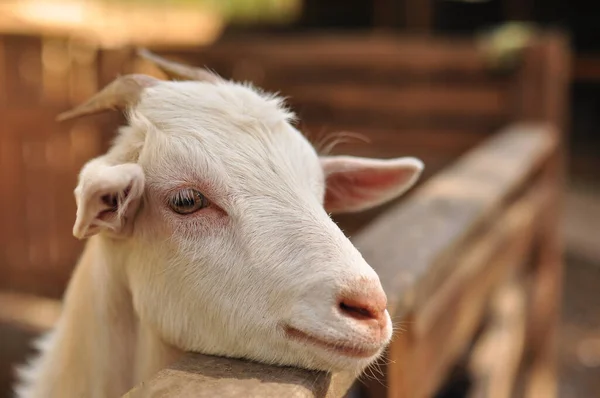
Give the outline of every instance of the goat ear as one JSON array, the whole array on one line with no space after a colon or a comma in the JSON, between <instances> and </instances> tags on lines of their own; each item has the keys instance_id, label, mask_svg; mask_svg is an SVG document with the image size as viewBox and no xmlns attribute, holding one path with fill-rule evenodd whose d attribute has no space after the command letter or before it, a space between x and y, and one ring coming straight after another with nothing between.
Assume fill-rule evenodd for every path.
<instances>
[{"instance_id":1,"label":"goat ear","mask_svg":"<svg viewBox=\"0 0 600 398\"><path fill-rule=\"evenodd\" d=\"M325 156L320 158L326 180L326 190L324 208L331 213L348 213L366 210L383 204L398 197L414 185L423 170L424 166L420 160L410 157L391 159L373 159L349 156Z\"/></svg>"},{"instance_id":2,"label":"goat ear","mask_svg":"<svg viewBox=\"0 0 600 398\"><path fill-rule=\"evenodd\" d=\"M137 164L131 163L116 165L108 165L99 160L92 160L82 170L79 177L79 183L74 192L77 205L77 212L75 224L73 228L73 235L79 239L85 239L102 231L117 236L127 236L131 231L135 214L139 206L144 187L144 174L142 168Z\"/></svg>"}]
</instances>

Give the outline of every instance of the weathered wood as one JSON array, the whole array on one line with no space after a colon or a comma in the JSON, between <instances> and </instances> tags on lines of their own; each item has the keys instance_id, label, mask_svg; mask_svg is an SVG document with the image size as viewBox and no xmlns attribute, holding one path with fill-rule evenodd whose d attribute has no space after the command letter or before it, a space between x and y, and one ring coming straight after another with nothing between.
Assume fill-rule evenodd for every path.
<instances>
[{"instance_id":1,"label":"weathered wood","mask_svg":"<svg viewBox=\"0 0 600 398\"><path fill-rule=\"evenodd\" d=\"M441 126L437 128L417 128L400 130L391 126L383 127L365 127L337 122L320 123L308 123L300 121L298 128L314 143L320 148L331 142L336 133L350 133L359 137L346 137L347 142L343 141L333 147L333 153L340 154L345 153L349 150L364 148L374 148L381 150L386 147L393 146L397 154L409 154L416 150L426 149L440 155L447 153L453 155L455 159L487 138L501 126L483 126L468 128L458 128L451 126Z\"/></svg>"},{"instance_id":2,"label":"weathered wood","mask_svg":"<svg viewBox=\"0 0 600 398\"><path fill-rule=\"evenodd\" d=\"M387 368L385 373L386 377L382 382L386 387L386 393L378 396L384 396L398 398L414 398L414 391L416 390L418 381L415 377L415 370L414 363L417 357L417 352L416 348L417 340L412 326L414 323L414 314L410 313L399 319L395 317L392 318L396 328L398 328L388 349L389 352ZM376 396L371 397L376 398Z\"/></svg>"},{"instance_id":3,"label":"weathered wood","mask_svg":"<svg viewBox=\"0 0 600 398\"><path fill-rule=\"evenodd\" d=\"M526 377L523 397L529 398L541 396L553 398L558 395L557 343L558 323L560 319L560 310L561 288L563 276L563 259L564 247L561 224L567 155L565 146L566 142L567 98L569 72L568 44L565 36L555 32L547 32L543 41L539 41L532 49L534 57L538 58L537 63L548 66L540 70L539 64L537 71L537 83L532 89L538 90L528 98L537 103L537 108L524 107L522 118L529 120L545 120L557 127L559 133L557 151L546 167L545 176L551 189L548 194L548 203L545 210L546 214L540 229L536 244L537 249L531 289L530 308L528 320L528 349L531 359L525 372ZM531 77L535 70L536 61L532 60L529 67Z\"/></svg>"},{"instance_id":4,"label":"weathered wood","mask_svg":"<svg viewBox=\"0 0 600 398\"><path fill-rule=\"evenodd\" d=\"M526 315L526 294L524 284L515 278L512 278L498 289L492 302L491 319L482 337L477 342L469 366L474 377L474 385L469 394L469 398L511 398L515 396L515 387L525 345Z\"/></svg>"},{"instance_id":5,"label":"weathered wood","mask_svg":"<svg viewBox=\"0 0 600 398\"><path fill-rule=\"evenodd\" d=\"M423 304L452 268L436 267L436 264L447 264L455 254L452 249L457 247L475 232L478 225L489 220L508 198L535 174L543 162L555 148L556 140L555 135L549 127L530 125L514 125L473 150L425 184L407 200L370 224L353 240L365 258L377 271L388 295L389 309L397 316L419 304Z\"/></svg>"},{"instance_id":6,"label":"weathered wood","mask_svg":"<svg viewBox=\"0 0 600 398\"><path fill-rule=\"evenodd\" d=\"M526 256L533 241L534 232L546 206L549 187L542 181L534 181L523 193L519 195L516 203L511 204L509 208L491 216L493 220L488 221L468 242L461 243L460 254L450 260L450 265L455 271L445 279L441 281L427 301L418 307L415 322L413 327L419 336L435 328L435 322L446 314L450 308L454 305L466 286L470 286L472 281L483 273L489 276L498 271L493 265L499 263L503 273L514 273L518 267L515 263ZM508 252L518 260L508 261L503 257ZM479 289L485 284L479 283L476 288ZM512 247L513 251L507 250Z\"/></svg>"},{"instance_id":7,"label":"weathered wood","mask_svg":"<svg viewBox=\"0 0 600 398\"><path fill-rule=\"evenodd\" d=\"M279 90L287 97L292 104L301 109L308 107L327 107L332 110L352 112L369 112L375 115L392 112L401 117L418 117L422 115L435 115L480 116L492 118L502 118L507 108L507 102L510 98L502 88L496 89L485 87L477 87L471 88L458 85L445 85L408 87L401 90L391 87L379 87L342 84L313 85L305 83L297 86L288 86Z\"/></svg>"},{"instance_id":8,"label":"weathered wood","mask_svg":"<svg viewBox=\"0 0 600 398\"><path fill-rule=\"evenodd\" d=\"M3 107L7 101L7 94L5 88L7 85L8 72L6 62L7 64L6 51L6 45L4 41L0 39L0 103Z\"/></svg>"},{"instance_id":9,"label":"weathered wood","mask_svg":"<svg viewBox=\"0 0 600 398\"><path fill-rule=\"evenodd\" d=\"M514 100L514 121L540 122L549 123L555 126L561 136L567 134L566 123L568 116L568 88L570 73L570 60L566 38L561 34L554 32L547 32L533 40L532 44L525 50L522 67L520 69L516 80Z\"/></svg>"},{"instance_id":10,"label":"weathered wood","mask_svg":"<svg viewBox=\"0 0 600 398\"><path fill-rule=\"evenodd\" d=\"M344 123L357 127L384 127L396 130L436 126L475 129L489 134L505 123L511 111L510 74L502 75L491 73L481 52L471 40L427 39L394 35L312 35L304 34L299 37L272 38L261 40L262 36L236 37L220 41L210 46L191 49L154 49L165 56L194 65L206 65L226 77L238 80L248 80L265 89L278 92L286 96L303 121L319 125Z\"/></svg>"},{"instance_id":11,"label":"weathered wood","mask_svg":"<svg viewBox=\"0 0 600 398\"><path fill-rule=\"evenodd\" d=\"M124 398L183 398L222 397L231 398L244 397L277 398L281 397L316 398L328 398L343 397L354 379L352 375L339 373L333 376L325 373L286 367L279 367L241 360L190 353L181 360L161 371L149 381L143 383L124 395Z\"/></svg>"},{"instance_id":12,"label":"weathered wood","mask_svg":"<svg viewBox=\"0 0 600 398\"><path fill-rule=\"evenodd\" d=\"M449 279L440 285L431 301L414 315L415 321L411 327L415 336L415 352L412 366L414 387L412 397L428 397L435 393L451 366L467 348L482 320L488 302L496 286L523 263L532 241L535 224L539 215L540 203L543 203L543 194L534 187L530 192L498 217L497 222L492 223L489 231L485 231L463 248L463 253L453 261L454 272Z\"/></svg>"},{"instance_id":13,"label":"weathered wood","mask_svg":"<svg viewBox=\"0 0 600 398\"><path fill-rule=\"evenodd\" d=\"M38 37L26 36L4 36L0 38L3 42L4 61L4 65L0 66L4 71L6 77L3 82L4 87L0 87L0 91L4 91L7 103L12 104L29 104L31 105L40 103L41 95L41 71L42 67L41 56L41 39Z\"/></svg>"},{"instance_id":14,"label":"weathered wood","mask_svg":"<svg viewBox=\"0 0 600 398\"><path fill-rule=\"evenodd\" d=\"M524 190L556 148L556 138L552 130L542 125L514 125L485 142L417 189L402 203L391 209L359 233L353 240L369 263L377 270L388 295L390 311L402 330L392 343L385 372L389 395L395 397L418 397L432 393L442 378L445 370L460 353L460 348L467 344L485 304L484 298L506 261L519 261L526 247L540 198L526 200L512 215L509 221L501 218L502 208L509 202L524 195ZM498 238L481 237L482 229L495 226L504 239L514 236L516 248L505 253L514 255L508 260L496 250L507 247ZM479 268L482 276L472 285L460 275L470 275ZM458 328L452 345L448 340L452 328ZM529 227L506 230L515 223ZM468 272L468 263L479 266ZM496 261L489 261L491 255L500 256ZM459 292L470 289L471 295ZM485 238L478 248L476 242ZM544 192L538 189L542 198ZM496 269L495 275L490 269Z\"/></svg>"},{"instance_id":15,"label":"weathered wood","mask_svg":"<svg viewBox=\"0 0 600 398\"><path fill-rule=\"evenodd\" d=\"M442 38L427 38L416 36L376 34L335 34L320 32L313 32L295 36L278 37L255 35L238 36L230 38L224 38L210 46L194 48L152 47L157 51L175 56L182 60L198 59L197 63L211 65L207 62L219 60L249 60L258 64L273 65L293 71L299 66L319 69L337 67L345 68L360 65L377 72L383 69L394 70L399 74L407 73L409 78L416 75L427 76L434 74L488 75L488 68L485 55L468 39Z\"/></svg>"},{"instance_id":16,"label":"weathered wood","mask_svg":"<svg viewBox=\"0 0 600 398\"><path fill-rule=\"evenodd\" d=\"M37 332L46 332L55 324L60 314L62 305L60 301L41 297L18 293L0 292L0 323L11 324L16 327L28 329Z\"/></svg>"},{"instance_id":17,"label":"weathered wood","mask_svg":"<svg viewBox=\"0 0 600 398\"><path fill-rule=\"evenodd\" d=\"M526 376L524 397L531 398L542 396L551 398L558 396L557 361L557 338L560 315L561 286L563 277L563 245L560 224L560 219L562 212L561 200L562 176L559 160L560 152L558 152L546 168L544 176L549 183L550 188L547 194L547 202L544 209L546 215L540 226L535 244L534 266L532 270L532 283L530 287L530 298L528 318L528 352L531 358L528 367L525 371Z\"/></svg>"}]
</instances>

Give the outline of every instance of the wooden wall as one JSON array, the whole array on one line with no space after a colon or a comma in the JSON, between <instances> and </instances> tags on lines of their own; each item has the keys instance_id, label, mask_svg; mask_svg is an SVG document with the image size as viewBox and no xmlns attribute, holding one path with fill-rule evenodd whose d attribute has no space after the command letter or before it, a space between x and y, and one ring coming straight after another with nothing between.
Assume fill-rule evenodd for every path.
<instances>
[{"instance_id":1,"label":"wooden wall","mask_svg":"<svg viewBox=\"0 0 600 398\"><path fill-rule=\"evenodd\" d=\"M428 177L517 117L521 108L522 84L519 71L493 71L474 41L374 35L306 34L282 38L254 36L224 40L206 48L154 49L164 56L196 65L205 65L228 78L253 81L259 87L285 95L300 118L299 128L315 141L320 142L329 133L347 131L362 134L370 143L357 141L339 144L332 152L377 157L417 156L425 162ZM81 243L70 235L75 213L73 194L77 173L84 162L105 150L121 117L116 114L106 114L61 124L53 120L59 112L82 101L120 74L135 71L161 75L156 68L136 58L131 50L101 50L69 39L16 36L1 36L0 41L0 172L1 191L0 218L5 226L0 232L0 290L14 290L53 297L60 297L81 249ZM338 217L345 231L351 236L388 206L358 215Z\"/></svg>"},{"instance_id":2,"label":"wooden wall","mask_svg":"<svg viewBox=\"0 0 600 398\"><path fill-rule=\"evenodd\" d=\"M95 49L62 39L19 36L1 36L0 41L0 203L0 218L2 225L0 232L0 290L15 290L56 297L60 296L81 248L81 243L72 238L71 231L74 220L75 206L73 195L77 172L86 160L98 154L105 145L107 135L103 134L103 122L106 118L84 120L68 125L55 122L55 117L59 111L86 98L97 90L99 83L96 65L97 61Z\"/></svg>"}]
</instances>

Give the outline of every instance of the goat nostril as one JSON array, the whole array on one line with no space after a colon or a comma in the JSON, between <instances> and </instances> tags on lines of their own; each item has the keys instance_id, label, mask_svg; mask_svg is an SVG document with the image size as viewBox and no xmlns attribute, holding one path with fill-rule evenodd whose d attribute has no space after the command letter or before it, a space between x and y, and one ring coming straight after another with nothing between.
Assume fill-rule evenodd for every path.
<instances>
[{"instance_id":1,"label":"goat nostril","mask_svg":"<svg viewBox=\"0 0 600 398\"><path fill-rule=\"evenodd\" d=\"M344 300L339 303L339 308L343 314L358 320L362 320L377 319L378 317L372 310L363 306L357 305L356 303L350 302Z\"/></svg>"},{"instance_id":2,"label":"goat nostril","mask_svg":"<svg viewBox=\"0 0 600 398\"><path fill-rule=\"evenodd\" d=\"M371 325L375 323L382 328L387 325L387 314L386 309L387 303L387 299L378 281L366 280L358 280L358 281L339 292L337 299L337 308L341 316L353 319L362 323Z\"/></svg>"}]
</instances>

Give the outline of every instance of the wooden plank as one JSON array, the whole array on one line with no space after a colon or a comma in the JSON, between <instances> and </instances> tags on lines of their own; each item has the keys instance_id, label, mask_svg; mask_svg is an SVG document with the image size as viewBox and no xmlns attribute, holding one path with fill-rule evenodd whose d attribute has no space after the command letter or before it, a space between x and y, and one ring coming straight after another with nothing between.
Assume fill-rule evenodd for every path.
<instances>
[{"instance_id":1,"label":"wooden plank","mask_svg":"<svg viewBox=\"0 0 600 398\"><path fill-rule=\"evenodd\" d=\"M526 307L525 285L516 278L511 278L508 282L504 283L495 294L493 299L490 317L491 319L482 336L476 343L470 360L469 367L473 376L473 386L467 398L487 397L492 398L511 398L515 396L515 388L518 378L519 367L522 362L525 345Z\"/></svg>"},{"instance_id":2,"label":"wooden plank","mask_svg":"<svg viewBox=\"0 0 600 398\"><path fill-rule=\"evenodd\" d=\"M491 273L493 268L488 264L500 262L495 258L501 258L504 252L512 245L516 252L524 254L531 244L537 224L544 208L547 203L548 187L543 180L535 182L522 193L514 204L500 214L496 215L469 241L465 243L461 249L461 255L452 260L453 273L447 279L443 281L424 304L416 309L416 317L414 326L416 333L420 335L434 328L434 324L454 302L464 288L474 276L482 272ZM502 261L504 271L511 272L518 268L509 261Z\"/></svg>"},{"instance_id":3,"label":"wooden plank","mask_svg":"<svg viewBox=\"0 0 600 398\"><path fill-rule=\"evenodd\" d=\"M292 109L300 119L314 125L323 124L334 124L351 125L358 129L385 128L401 130L422 129L436 129L446 127L469 130L478 130L490 132L498 131L491 126L506 126L506 114L502 113L496 115L476 114L470 115L465 112L454 114L450 111L436 113L419 112L421 113L387 111L356 108L352 110L344 109L337 106L330 106L326 104L314 104L310 103L298 104L291 102Z\"/></svg>"},{"instance_id":4,"label":"wooden plank","mask_svg":"<svg viewBox=\"0 0 600 398\"><path fill-rule=\"evenodd\" d=\"M24 167L21 150L22 140L18 137L7 137L7 126L3 125L0 129L0 178L2 182L0 190L0 218L5 226L10 226L10 228L0 228L0 235L0 272L2 276L0 280L0 287L11 287L18 271L25 263L27 240L27 232L21 218L25 212L24 203L21 199L24 189L24 183L22 177Z\"/></svg>"},{"instance_id":5,"label":"wooden plank","mask_svg":"<svg viewBox=\"0 0 600 398\"><path fill-rule=\"evenodd\" d=\"M388 349L389 353L385 384L387 388L387 395L372 396L375 398L386 396L392 398L415 398L414 393L418 386L416 383L416 377L417 370L414 365L417 354L417 338L412 327L414 320L414 314L410 313L399 322L396 320L395 325L398 329L394 334L393 340Z\"/></svg>"},{"instance_id":6,"label":"wooden plank","mask_svg":"<svg viewBox=\"0 0 600 398\"><path fill-rule=\"evenodd\" d=\"M150 380L141 384L125 394L123 398L183 398L222 397L226 398L249 397L296 397L300 398L319 397L343 397L354 379L352 376L340 373L332 376L322 372L311 371L287 367L276 367L243 360L188 353L183 359L163 370Z\"/></svg>"},{"instance_id":7,"label":"wooden plank","mask_svg":"<svg viewBox=\"0 0 600 398\"><path fill-rule=\"evenodd\" d=\"M41 58L41 41L39 37L16 36L3 36L4 50L5 84L4 90L7 102L11 104L26 104L31 105L41 103L42 72L41 67L42 63Z\"/></svg>"},{"instance_id":8,"label":"wooden plank","mask_svg":"<svg viewBox=\"0 0 600 398\"><path fill-rule=\"evenodd\" d=\"M566 121L568 117L568 92L570 73L570 58L567 39L560 34L555 32L549 32L537 37L525 52L524 62L519 72L514 99L514 120L521 121L551 123L556 127L558 132L563 136L566 132Z\"/></svg>"},{"instance_id":9,"label":"wooden plank","mask_svg":"<svg viewBox=\"0 0 600 398\"><path fill-rule=\"evenodd\" d=\"M0 283L1 287L57 298L61 296L81 248L82 243L72 238L72 227L75 214L75 203L72 193L76 183L76 176L83 162L99 154L98 146L94 144L94 134L88 134L80 128L69 134L69 129L79 125L84 126L89 120L63 124L56 123L55 117L64 107L33 107L18 106L4 108L0 113L3 121L2 138L0 142L0 160L2 181L11 188L2 195L2 210L5 214L3 218L12 226L10 232L0 233L0 245L8 249L3 251L1 265L5 276ZM85 151L79 146L71 146L71 135L78 143L84 141ZM41 197L45 198L44 207L38 202Z\"/></svg>"},{"instance_id":10,"label":"wooden plank","mask_svg":"<svg viewBox=\"0 0 600 398\"><path fill-rule=\"evenodd\" d=\"M456 156L463 153L488 138L489 134L498 131L497 126L487 129L483 126L470 128L458 128L451 126L441 126L437 128L424 128L396 129L383 126L365 127L331 122L320 124L311 124L302 120L297 127L313 144L319 153L325 154L332 153L346 153L349 148L372 147L395 147L399 155L411 154L416 149L426 149L437 152L448 152Z\"/></svg>"},{"instance_id":11,"label":"wooden plank","mask_svg":"<svg viewBox=\"0 0 600 398\"><path fill-rule=\"evenodd\" d=\"M278 88L291 84L298 85L303 83L322 84L333 82L344 84L360 84L367 85L371 84L399 88L411 87L415 85L455 83L475 87L496 87L509 81L512 75L508 74L488 74L484 72L469 74L449 67L424 71L417 69L410 69L409 65L405 66L403 70L398 70L394 65L381 60L381 64L349 62L342 63L329 61L326 65L318 62L307 64L297 62L293 64L291 59L273 57L265 59L255 55L249 55L233 59L221 58L209 53L196 56L190 55L186 57L173 57L183 63L195 65L199 64L214 70L224 77L239 81L250 81L257 85ZM354 58L361 58L361 54L354 54ZM305 54L307 58L312 54Z\"/></svg>"},{"instance_id":12,"label":"wooden plank","mask_svg":"<svg viewBox=\"0 0 600 398\"><path fill-rule=\"evenodd\" d=\"M34 281L38 284L50 282L47 278L34 279L30 276L49 271L47 270L55 264L49 263L49 239L51 235L51 220L53 216L53 198L50 192L56 187L51 180L52 171L48 166L45 141L43 137L23 139L21 148L23 156L24 167L20 177L23 181L23 191L15 192L18 200L23 201L25 211L21 216L21 220L27 232L28 252L27 271L19 269L21 275L29 275L29 280ZM43 197L43 206L39 201Z\"/></svg>"},{"instance_id":13,"label":"wooden plank","mask_svg":"<svg viewBox=\"0 0 600 398\"><path fill-rule=\"evenodd\" d=\"M552 182L551 189L548 193L548 202L544 208L544 218L537 237L536 246L535 266L532 274L533 278L531 287L530 310L528 322L528 348L532 358L526 373L524 398L531 398L542 396L551 398L558 396L558 337L560 317L560 309L564 263L563 256L564 250L561 224L562 206L562 193L563 181L557 154L553 162L549 164L545 177Z\"/></svg>"},{"instance_id":14,"label":"wooden plank","mask_svg":"<svg viewBox=\"0 0 600 398\"><path fill-rule=\"evenodd\" d=\"M484 87L466 87L459 85L426 85L410 87L399 90L391 87L363 86L331 83L314 85L305 83L297 86L288 85L280 88L281 93L286 97L293 107L305 112L305 108L325 108L337 111L358 112L368 112L374 115L391 113L400 118L408 116L415 117L422 115L455 115L470 116L503 117L507 108L509 98L507 91L502 89L497 90Z\"/></svg>"},{"instance_id":15,"label":"wooden plank","mask_svg":"<svg viewBox=\"0 0 600 398\"><path fill-rule=\"evenodd\" d=\"M339 34L317 31L293 36L277 37L255 34L225 38L209 46L193 48L153 47L157 52L177 57L181 60L197 59L199 64L204 64L208 60L222 59L228 61L247 58L266 60L270 63L276 63L280 66L311 65L315 68L325 68L335 66L366 65L376 69L382 65L386 68L394 69L400 74L407 71L413 71L423 74L452 72L471 75L488 73L485 55L478 50L472 40L451 38L428 38L406 35L349 33Z\"/></svg>"},{"instance_id":16,"label":"wooden plank","mask_svg":"<svg viewBox=\"0 0 600 398\"><path fill-rule=\"evenodd\" d=\"M433 379L423 380L416 377L427 372L417 366L419 347L419 336L416 328L419 313L412 312L424 306L455 267L458 254L475 234L481 234L481 228L495 218L502 207L530 181L555 148L556 138L546 126L524 125L512 126L483 143L410 194L405 200L364 228L353 240L365 258L377 271L388 295L388 307L395 320L413 319L409 325L411 349L390 349L397 353L395 358L389 358L387 382L390 396L414 398L419 388L434 384ZM438 348L428 354L423 366L434 368L441 355ZM447 341L448 324L435 329L444 334L436 337L440 342ZM479 284L480 289L471 289L474 294L485 294L491 280ZM447 312L464 314L470 318L474 312L465 307ZM471 307L479 305L477 299L465 300ZM463 336L468 335L466 326L457 336ZM410 363L402 364L403 357L410 358ZM441 301L452 303L456 301L447 298Z\"/></svg>"},{"instance_id":17,"label":"wooden plank","mask_svg":"<svg viewBox=\"0 0 600 398\"><path fill-rule=\"evenodd\" d=\"M62 305L59 300L44 298L39 296L10 292L0 292L0 323L6 324L10 324L17 328L23 328L38 333L47 331L54 326L60 315Z\"/></svg>"},{"instance_id":18,"label":"wooden plank","mask_svg":"<svg viewBox=\"0 0 600 398\"><path fill-rule=\"evenodd\" d=\"M544 201L543 191L534 186L521 198L492 223L489 231L481 232L478 237L463 248L463 254L455 259L452 264L454 271L423 307L415 310L415 320L412 328L417 340L417 357L414 361L415 373L419 379L415 381L417 388L413 393L415 398L431 396L437 389L451 366L467 348L480 324L488 302L496 286L523 264L532 242L540 206Z\"/></svg>"},{"instance_id":19,"label":"wooden plank","mask_svg":"<svg viewBox=\"0 0 600 398\"><path fill-rule=\"evenodd\" d=\"M532 125L513 125L470 152L422 186L412 196L382 217L377 219L364 229L353 240L365 258L378 273L388 295L389 309L395 316L399 316L417 303L425 303L431 293L448 274L436 264L448 264L455 254L452 249L457 247L476 231L477 227L489 219L515 191L528 181L555 148L555 136L548 127Z\"/></svg>"},{"instance_id":20,"label":"wooden plank","mask_svg":"<svg viewBox=\"0 0 600 398\"><path fill-rule=\"evenodd\" d=\"M0 115L2 119L2 131L3 137L18 137L22 139L45 139L52 134L58 131L63 131L65 135L67 131L66 124L61 124L55 121L57 115L66 109L65 107L55 106L48 106L44 107L36 106L9 106L0 110Z\"/></svg>"},{"instance_id":21,"label":"wooden plank","mask_svg":"<svg viewBox=\"0 0 600 398\"><path fill-rule=\"evenodd\" d=\"M7 81L8 75L7 71L8 67L6 64L8 62L6 56L5 41L4 37L0 36L0 105L4 106L7 101L7 97L6 93L7 89Z\"/></svg>"},{"instance_id":22,"label":"wooden plank","mask_svg":"<svg viewBox=\"0 0 600 398\"><path fill-rule=\"evenodd\" d=\"M2 195L2 219L11 226L10 230L0 234L0 245L4 248L0 266L5 277L0 281L0 287L43 295L59 287L54 283L61 265L52 261L50 257L50 241L56 237L52 232L52 219L55 218L53 194L58 187L53 181L54 170L48 162L47 139L60 128L54 121L55 113L35 105L31 107L6 107L0 111L0 116L3 121L0 143L0 177L7 188ZM55 296L60 296L60 292L55 292Z\"/></svg>"},{"instance_id":23,"label":"wooden plank","mask_svg":"<svg viewBox=\"0 0 600 398\"><path fill-rule=\"evenodd\" d=\"M41 88L43 92L43 101L44 105L55 106L61 103L68 107L70 94L69 83L72 77L72 56L70 52L68 38L64 37L44 37L42 40L41 53L43 60L42 81Z\"/></svg>"},{"instance_id":24,"label":"wooden plank","mask_svg":"<svg viewBox=\"0 0 600 398\"><path fill-rule=\"evenodd\" d=\"M552 398L558 395L558 365L557 360L558 326L560 318L560 303L562 292L564 243L562 233L561 221L564 204L564 193L567 156L565 146L566 141L567 99L569 72L569 58L568 43L565 36L556 32L548 32L538 45L544 67L539 77L539 110L528 117L531 119L536 118L556 125L560 133L558 150L547 166L545 176L553 188L548 194L549 204L545 210L544 223L540 231L537 244L538 248L533 283L528 347L532 354L532 361L526 375L524 396L530 398L541 396Z\"/></svg>"}]
</instances>

